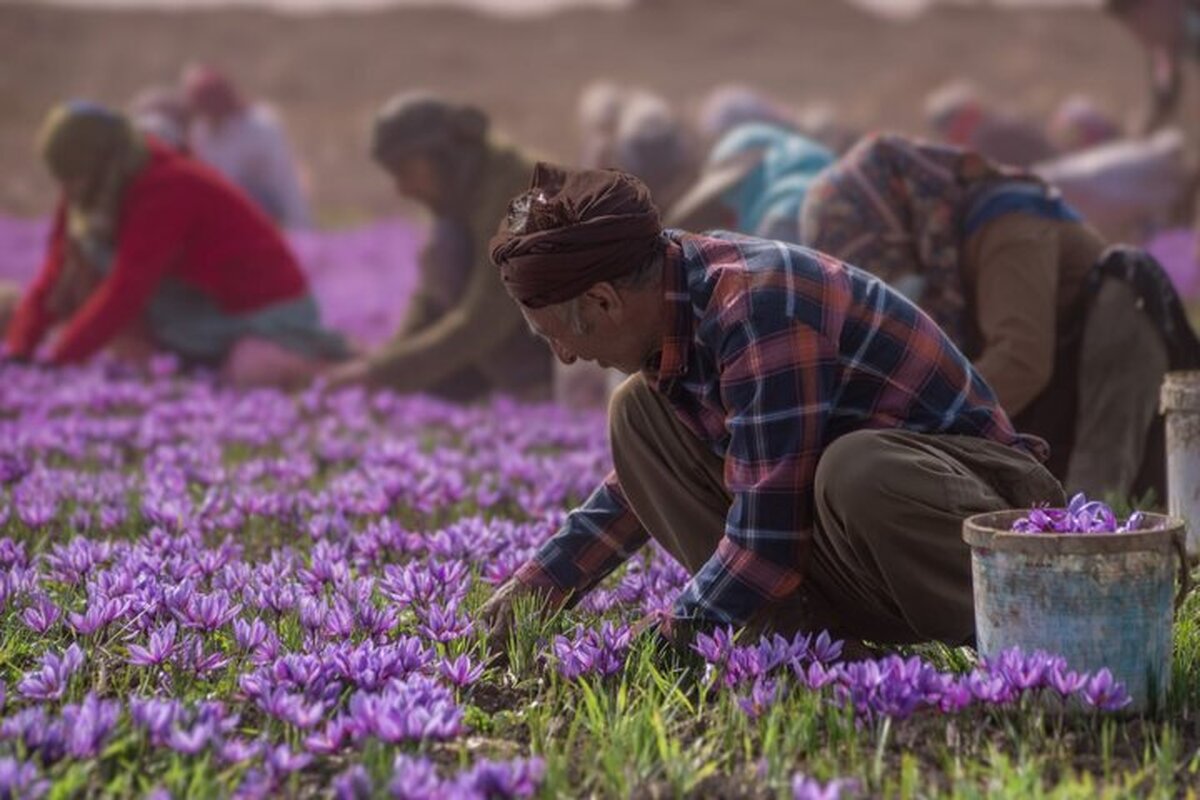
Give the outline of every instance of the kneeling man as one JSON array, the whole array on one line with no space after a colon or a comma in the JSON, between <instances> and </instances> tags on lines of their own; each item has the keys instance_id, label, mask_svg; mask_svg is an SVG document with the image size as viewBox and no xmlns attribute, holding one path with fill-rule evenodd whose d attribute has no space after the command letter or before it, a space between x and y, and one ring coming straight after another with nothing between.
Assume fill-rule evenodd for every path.
<instances>
[{"instance_id":1,"label":"kneeling man","mask_svg":"<svg viewBox=\"0 0 1200 800\"><path fill-rule=\"evenodd\" d=\"M1042 466L1045 442L1016 432L978 372L929 317L873 276L821 253L785 243L725 234L703 236L663 229L645 187L634 177L613 171L566 171L540 163L530 190L512 201L507 219L492 243L492 258L529 324L565 363L586 359L633 374L612 397L609 415L614 472L482 609L495 638L505 634L516 595L536 592L554 607L575 601L652 537L692 575L659 631L682 642L694 629L726 624L764 630L826 629L840 637L891 643L972 641L974 622L969 552L960 535L961 521L970 514L1063 500L1060 484Z\"/></svg>"}]
</instances>

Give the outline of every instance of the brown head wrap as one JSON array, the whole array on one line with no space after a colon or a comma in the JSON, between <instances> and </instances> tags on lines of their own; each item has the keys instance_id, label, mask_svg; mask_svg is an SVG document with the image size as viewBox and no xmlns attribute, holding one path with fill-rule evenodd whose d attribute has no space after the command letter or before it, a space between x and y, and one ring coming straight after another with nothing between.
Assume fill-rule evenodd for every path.
<instances>
[{"instance_id":1,"label":"brown head wrap","mask_svg":"<svg viewBox=\"0 0 1200 800\"><path fill-rule=\"evenodd\" d=\"M530 191L513 200L508 218L490 244L491 255L510 294L527 308L539 308L564 302L580 295L598 282L615 280L636 270L655 254L663 227L645 184L632 175L613 170L589 170L573 171L540 162L535 169ZM529 203L527 220L550 220L550 225L524 225L523 229L536 228L527 233L512 231L512 221L521 203Z\"/></svg>"}]
</instances>

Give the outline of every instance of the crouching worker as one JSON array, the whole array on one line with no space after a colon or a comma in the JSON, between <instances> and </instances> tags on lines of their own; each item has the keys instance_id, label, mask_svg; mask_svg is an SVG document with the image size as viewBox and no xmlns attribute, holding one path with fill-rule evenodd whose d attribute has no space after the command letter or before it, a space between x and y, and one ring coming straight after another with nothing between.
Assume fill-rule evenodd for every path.
<instances>
[{"instance_id":1,"label":"crouching worker","mask_svg":"<svg viewBox=\"0 0 1200 800\"><path fill-rule=\"evenodd\" d=\"M969 553L959 530L966 515L1063 499L1060 485L1041 465L1045 443L1016 433L986 383L931 319L884 283L835 259L796 245L723 233L710 238L662 228L643 184L619 172L568 172L540 164L531 190L516 199L491 251L507 288L532 327L563 361L592 360L632 374L612 398L608 418L615 471L483 608L494 642L507 631L515 596L534 592L553 606L573 603L652 537L692 574L660 631L675 642L686 642L692 629L725 624L763 630L827 629L841 637L892 643L938 640L956 645L973 639L974 621Z\"/></svg>"},{"instance_id":2,"label":"crouching worker","mask_svg":"<svg viewBox=\"0 0 1200 800\"><path fill-rule=\"evenodd\" d=\"M322 328L304 276L274 225L239 191L210 169L135 131L126 117L93 104L72 103L51 112L40 138L41 153L64 193L44 264L8 327L6 346L10 356L29 359L53 324L63 323L49 356L53 365L82 361L119 340L173 352L187 364L220 369L235 384L300 384L346 352L341 337Z\"/></svg>"},{"instance_id":3,"label":"crouching worker","mask_svg":"<svg viewBox=\"0 0 1200 800\"><path fill-rule=\"evenodd\" d=\"M361 383L406 392L430 392L461 401L474 400L496 390L531 401L549 399L554 365L547 348L527 331L519 314L512 306L487 256L488 242L512 195L528 183L533 162L491 130L488 118L479 110L421 92L397 95L384 106L375 121L371 150L376 161L390 174L400 195L423 206L433 217L431 242L420 256L418 288L400 329L391 341L375 352L338 367L330 376L334 386Z\"/></svg>"},{"instance_id":4,"label":"crouching worker","mask_svg":"<svg viewBox=\"0 0 1200 800\"><path fill-rule=\"evenodd\" d=\"M1156 420L1159 390L1165 371L1200 366L1200 349L1167 274L1148 254L1131 247L1111 247L1045 182L1029 173L997 165L970 151L886 135L866 138L813 181L803 210L802 239L809 246L859 266L900 288L934 318L975 364L1019 429L1047 439L1051 448L1050 470L1073 492L1140 496L1153 487L1162 501L1164 467L1161 422Z\"/></svg>"}]
</instances>

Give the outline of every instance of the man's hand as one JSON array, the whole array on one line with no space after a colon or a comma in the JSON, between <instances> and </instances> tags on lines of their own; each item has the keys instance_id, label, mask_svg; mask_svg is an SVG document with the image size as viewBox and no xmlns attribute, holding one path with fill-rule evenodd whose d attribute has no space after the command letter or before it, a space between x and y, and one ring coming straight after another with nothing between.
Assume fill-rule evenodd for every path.
<instances>
[{"instance_id":1,"label":"man's hand","mask_svg":"<svg viewBox=\"0 0 1200 800\"><path fill-rule=\"evenodd\" d=\"M369 361L365 358L356 358L337 365L322 374L326 381L328 388L334 389L367 383L369 374Z\"/></svg>"},{"instance_id":2,"label":"man's hand","mask_svg":"<svg viewBox=\"0 0 1200 800\"><path fill-rule=\"evenodd\" d=\"M487 633L487 648L490 655L495 656L505 653L515 618L515 605L518 599L536 594L535 590L521 583L514 578L511 578L495 590L491 597L479 608L480 621Z\"/></svg>"}]
</instances>

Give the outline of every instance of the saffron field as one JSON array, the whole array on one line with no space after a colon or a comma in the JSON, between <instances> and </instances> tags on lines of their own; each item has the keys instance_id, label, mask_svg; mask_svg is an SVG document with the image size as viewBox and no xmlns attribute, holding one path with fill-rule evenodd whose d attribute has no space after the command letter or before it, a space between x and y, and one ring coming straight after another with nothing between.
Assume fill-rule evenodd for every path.
<instances>
[{"instance_id":1,"label":"saffron field","mask_svg":"<svg viewBox=\"0 0 1200 800\"><path fill-rule=\"evenodd\" d=\"M1194 797L1199 783L1200 606L1193 596L1180 613L1170 707L1158 720L1123 714L1124 693L1105 672L1081 676L1051 654L1011 653L980 664L969 651L930 647L853 662L825 635L734 643L723 630L699 638L686 654L664 650L652 635L632 636L628 623L668 606L687 576L662 553L646 549L573 610L547 620L523 614L501 660L489 658L475 611L607 472L608 456L602 415L505 401L465 408L391 393L235 391L218 388L203 376L182 376L163 358L146 374L109 363L55 372L20 366L0 366L0 797L674 797Z\"/></svg>"},{"instance_id":2,"label":"saffron field","mask_svg":"<svg viewBox=\"0 0 1200 800\"><path fill-rule=\"evenodd\" d=\"M1180 611L1169 708L1155 720L1129 717L1122 689L1105 673L1081 676L1052 654L1012 653L984 665L969 651L924 646L866 661L844 658L839 644L823 636L736 642L719 630L678 654L630 631L630 623L668 607L687 577L668 557L648 547L571 611L545 621L526 608L502 658L488 655L476 610L610 469L603 414L496 401L475 408L359 390L296 393L226 390L163 359L144 372L110 363L58 371L0 364L0 798L19 797L721 797L1194 797L1200 780L1200 601L1193 596ZM415 280L418 230L401 221L291 236L329 322L367 345L384 340L398 322ZM26 282L38 265L46 223L0 217L0 277ZM1167 258L1184 244L1163 238L1160 257Z\"/></svg>"}]
</instances>

